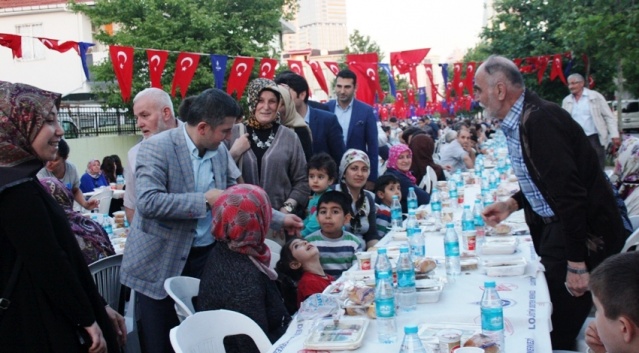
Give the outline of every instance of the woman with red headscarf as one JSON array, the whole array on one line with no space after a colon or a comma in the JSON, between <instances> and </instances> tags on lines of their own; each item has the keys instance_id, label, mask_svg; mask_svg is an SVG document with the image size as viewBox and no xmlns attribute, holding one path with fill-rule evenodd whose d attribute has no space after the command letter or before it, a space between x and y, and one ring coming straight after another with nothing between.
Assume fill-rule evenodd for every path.
<instances>
[{"instance_id":1,"label":"woman with red headscarf","mask_svg":"<svg viewBox=\"0 0 639 353\"><path fill-rule=\"evenodd\" d=\"M400 182L401 192L401 197L400 202L402 206L402 212L407 213L407 199L410 187L413 187L417 197L418 205L428 204L430 200L430 194L416 186L416 179L411 173L410 169L412 162L412 152L410 148L403 144L398 144L390 148L388 161L387 162L387 169L385 173L397 177Z\"/></svg>"},{"instance_id":2,"label":"woman with red headscarf","mask_svg":"<svg viewBox=\"0 0 639 353\"><path fill-rule=\"evenodd\" d=\"M276 284L277 273L269 267L271 255L270 250L264 243L272 217L272 208L265 191L259 187L248 184L240 184L227 189L217 200L213 206L213 224L212 233L216 242L209 256L202 275L196 307L198 311L224 309L239 312L253 319L262 329L272 342L277 341L285 331L291 319L286 309ZM224 340L226 352L259 352L250 338L232 335Z\"/></svg>"}]
</instances>

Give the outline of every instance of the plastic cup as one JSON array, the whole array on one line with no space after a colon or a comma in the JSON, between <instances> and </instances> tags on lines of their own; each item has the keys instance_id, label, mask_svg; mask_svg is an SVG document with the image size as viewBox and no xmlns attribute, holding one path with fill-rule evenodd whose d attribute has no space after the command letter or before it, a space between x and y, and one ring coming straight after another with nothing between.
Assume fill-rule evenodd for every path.
<instances>
[{"instance_id":1,"label":"plastic cup","mask_svg":"<svg viewBox=\"0 0 639 353\"><path fill-rule=\"evenodd\" d=\"M453 353L460 348L461 344L461 338L462 332L458 330L450 329L442 330L437 333L437 336L439 340L440 348L440 353Z\"/></svg>"},{"instance_id":2,"label":"plastic cup","mask_svg":"<svg viewBox=\"0 0 639 353\"><path fill-rule=\"evenodd\" d=\"M454 349L454 353L483 353L485 352L484 349L477 347L461 347L455 350Z\"/></svg>"},{"instance_id":3,"label":"plastic cup","mask_svg":"<svg viewBox=\"0 0 639 353\"><path fill-rule=\"evenodd\" d=\"M371 263L371 253L369 252L357 252L356 255L358 262L360 270L369 270L372 268Z\"/></svg>"},{"instance_id":4,"label":"plastic cup","mask_svg":"<svg viewBox=\"0 0 639 353\"><path fill-rule=\"evenodd\" d=\"M473 230L474 231L463 231L462 234L464 248L467 252L474 253L476 250L476 236L477 232Z\"/></svg>"}]
</instances>

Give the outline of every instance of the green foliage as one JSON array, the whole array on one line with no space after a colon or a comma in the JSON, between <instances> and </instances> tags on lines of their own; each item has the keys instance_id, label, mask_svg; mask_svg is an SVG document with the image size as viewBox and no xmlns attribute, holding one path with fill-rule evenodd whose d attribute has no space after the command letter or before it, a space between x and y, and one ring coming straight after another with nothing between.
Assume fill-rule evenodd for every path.
<instances>
[{"instance_id":1,"label":"green foliage","mask_svg":"<svg viewBox=\"0 0 639 353\"><path fill-rule=\"evenodd\" d=\"M281 29L279 21L283 15L282 10L283 6L294 9L297 5L294 0L140 0L97 0L94 5L73 4L71 8L88 16L95 28L113 23L116 32L111 36L101 29L94 35L94 39L107 45L132 46L139 49L135 51L133 87L132 94L150 86L147 57L144 49L157 49L171 51L164 70L162 84L165 91L170 92L175 66L175 61L179 52L189 52L209 54L225 54L230 56L271 57L279 56L269 44ZM91 67L93 81L108 83L97 93L109 106L131 106L122 102L110 59ZM203 55L188 90L189 95L197 94L214 85L210 61L208 55ZM174 103L178 102L181 93L177 91ZM232 58L229 58L228 68L232 63Z\"/></svg>"},{"instance_id":2,"label":"green foliage","mask_svg":"<svg viewBox=\"0 0 639 353\"><path fill-rule=\"evenodd\" d=\"M345 48L345 55L352 54L359 54L375 52L378 54L379 61L381 62L384 58L384 54L381 50L378 44L374 41L367 35L365 36L356 29L353 34L349 35L349 46Z\"/></svg>"}]
</instances>

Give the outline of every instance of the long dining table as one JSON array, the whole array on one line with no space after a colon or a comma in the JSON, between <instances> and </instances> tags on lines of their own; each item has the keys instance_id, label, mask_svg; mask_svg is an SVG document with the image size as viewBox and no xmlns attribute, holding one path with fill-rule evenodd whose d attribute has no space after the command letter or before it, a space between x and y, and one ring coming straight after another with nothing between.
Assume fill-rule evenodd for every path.
<instances>
[{"instance_id":1,"label":"long dining table","mask_svg":"<svg viewBox=\"0 0 639 353\"><path fill-rule=\"evenodd\" d=\"M480 302L485 281L492 280L496 282L498 292L502 300L505 332L505 353L547 353L552 352L550 337L552 305L550 301L547 283L543 274L543 267L540 263L524 220L523 211L517 211L503 222L511 226L516 231L517 249L513 256L525 258L527 263L524 275L503 277L488 277L481 267L463 272L460 276L453 278L446 277L444 259L443 233L439 231L423 231L426 247L426 256L435 259L438 264L433 277L441 277L446 282L437 302L431 303L417 304L417 309L409 312L397 311L397 341L391 344L378 343L376 320L370 320L361 346L353 351L360 352L399 352L403 335L403 327L410 324L418 325L420 337L424 343L431 344L436 337L432 337L433 330L452 328L460 328L464 330L480 330ZM313 320L302 321L296 316L291 323L287 331L273 346L269 352L296 353L303 351L306 338L310 336L315 324ZM406 244L406 240L391 230L376 246L397 249L402 244ZM471 184L464 187L465 203L472 206L480 187ZM461 222L462 206L455 208L454 221L457 230ZM492 256L485 255L480 257L480 263ZM355 265L348 271L357 271L359 267ZM349 275L343 275L339 280L343 280Z\"/></svg>"}]
</instances>

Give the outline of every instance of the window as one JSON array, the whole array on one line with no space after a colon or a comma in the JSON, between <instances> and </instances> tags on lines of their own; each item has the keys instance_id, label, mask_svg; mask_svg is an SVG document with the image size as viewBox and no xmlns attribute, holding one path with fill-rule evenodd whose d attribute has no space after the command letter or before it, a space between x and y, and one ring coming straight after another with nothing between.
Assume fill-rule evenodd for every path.
<instances>
[{"instance_id":1,"label":"window","mask_svg":"<svg viewBox=\"0 0 639 353\"><path fill-rule=\"evenodd\" d=\"M22 57L21 61L28 61L44 59L45 57L44 51L45 53L46 48L36 37L42 36L42 24L32 24L16 25L16 33L22 36Z\"/></svg>"}]
</instances>

